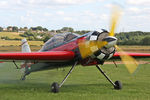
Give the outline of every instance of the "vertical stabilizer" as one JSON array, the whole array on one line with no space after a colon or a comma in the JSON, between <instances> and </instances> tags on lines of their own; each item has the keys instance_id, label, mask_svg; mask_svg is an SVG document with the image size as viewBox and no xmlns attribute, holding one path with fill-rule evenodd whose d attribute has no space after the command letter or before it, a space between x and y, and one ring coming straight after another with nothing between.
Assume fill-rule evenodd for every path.
<instances>
[{"instance_id":1,"label":"vertical stabilizer","mask_svg":"<svg viewBox=\"0 0 150 100\"><path fill-rule=\"evenodd\" d=\"M25 76L29 74L28 70L30 65L29 66L30 62L28 61L23 61L21 65L21 71L22 73L21 80L25 80ZM22 45L21 43L22 49L23 54L24 53L31 52L31 50L29 45L26 39L22 39Z\"/></svg>"},{"instance_id":2,"label":"vertical stabilizer","mask_svg":"<svg viewBox=\"0 0 150 100\"><path fill-rule=\"evenodd\" d=\"M26 39L22 39L22 45L21 43L22 48L22 52L31 52L30 46L29 45Z\"/></svg>"}]
</instances>

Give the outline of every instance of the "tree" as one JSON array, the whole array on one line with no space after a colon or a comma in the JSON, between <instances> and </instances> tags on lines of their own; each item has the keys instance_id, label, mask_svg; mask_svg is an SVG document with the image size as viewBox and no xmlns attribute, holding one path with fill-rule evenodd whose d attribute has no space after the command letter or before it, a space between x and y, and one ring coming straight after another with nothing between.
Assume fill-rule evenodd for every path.
<instances>
[{"instance_id":1,"label":"tree","mask_svg":"<svg viewBox=\"0 0 150 100\"><path fill-rule=\"evenodd\" d=\"M146 37L142 39L141 42L142 45L150 45L150 37Z\"/></svg>"},{"instance_id":2,"label":"tree","mask_svg":"<svg viewBox=\"0 0 150 100\"><path fill-rule=\"evenodd\" d=\"M14 26L12 28L13 33L14 32L18 32L18 27Z\"/></svg>"},{"instance_id":3,"label":"tree","mask_svg":"<svg viewBox=\"0 0 150 100\"><path fill-rule=\"evenodd\" d=\"M28 30L28 27L24 27L24 30Z\"/></svg>"},{"instance_id":4,"label":"tree","mask_svg":"<svg viewBox=\"0 0 150 100\"><path fill-rule=\"evenodd\" d=\"M1 28L0 26L0 32L4 31L3 30L2 26Z\"/></svg>"},{"instance_id":5,"label":"tree","mask_svg":"<svg viewBox=\"0 0 150 100\"><path fill-rule=\"evenodd\" d=\"M43 28L43 31L48 31L48 29L47 28Z\"/></svg>"},{"instance_id":6,"label":"tree","mask_svg":"<svg viewBox=\"0 0 150 100\"><path fill-rule=\"evenodd\" d=\"M36 29L42 31L44 29L40 26L37 26Z\"/></svg>"},{"instance_id":7,"label":"tree","mask_svg":"<svg viewBox=\"0 0 150 100\"><path fill-rule=\"evenodd\" d=\"M74 29L70 27L63 27L61 30L61 31L72 32L74 31Z\"/></svg>"},{"instance_id":8,"label":"tree","mask_svg":"<svg viewBox=\"0 0 150 100\"><path fill-rule=\"evenodd\" d=\"M12 31L12 26L8 26L7 29L7 31Z\"/></svg>"},{"instance_id":9,"label":"tree","mask_svg":"<svg viewBox=\"0 0 150 100\"><path fill-rule=\"evenodd\" d=\"M43 36L43 41L44 43L52 37L51 34L45 34L44 38Z\"/></svg>"}]
</instances>

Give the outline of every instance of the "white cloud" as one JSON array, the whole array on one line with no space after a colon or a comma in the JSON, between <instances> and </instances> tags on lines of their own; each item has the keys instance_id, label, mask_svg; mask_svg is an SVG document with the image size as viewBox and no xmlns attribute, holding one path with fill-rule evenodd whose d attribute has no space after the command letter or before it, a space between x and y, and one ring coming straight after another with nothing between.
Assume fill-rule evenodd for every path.
<instances>
[{"instance_id":1,"label":"white cloud","mask_svg":"<svg viewBox=\"0 0 150 100\"><path fill-rule=\"evenodd\" d=\"M64 20L67 21L71 21L74 20L70 17L64 17Z\"/></svg>"},{"instance_id":2,"label":"white cloud","mask_svg":"<svg viewBox=\"0 0 150 100\"><path fill-rule=\"evenodd\" d=\"M128 5L129 4L138 5L150 5L150 0L127 0Z\"/></svg>"},{"instance_id":3,"label":"white cloud","mask_svg":"<svg viewBox=\"0 0 150 100\"><path fill-rule=\"evenodd\" d=\"M57 11L56 14L60 15L64 15L66 13L63 11Z\"/></svg>"},{"instance_id":4,"label":"white cloud","mask_svg":"<svg viewBox=\"0 0 150 100\"><path fill-rule=\"evenodd\" d=\"M140 13L141 11L142 10L136 7L131 7L129 8L128 8L127 12L136 13Z\"/></svg>"},{"instance_id":5,"label":"white cloud","mask_svg":"<svg viewBox=\"0 0 150 100\"><path fill-rule=\"evenodd\" d=\"M49 17L53 15L52 13L47 12L46 11L43 15L47 17Z\"/></svg>"},{"instance_id":6,"label":"white cloud","mask_svg":"<svg viewBox=\"0 0 150 100\"><path fill-rule=\"evenodd\" d=\"M42 6L46 7L55 6L65 6L76 5L89 3L96 2L101 2L105 0L16 0L16 2L12 2L10 3L13 4L20 6L28 6L37 7L38 5L38 7ZM6 0L7 4L11 2L8 2L9 1L11 0Z\"/></svg>"}]
</instances>

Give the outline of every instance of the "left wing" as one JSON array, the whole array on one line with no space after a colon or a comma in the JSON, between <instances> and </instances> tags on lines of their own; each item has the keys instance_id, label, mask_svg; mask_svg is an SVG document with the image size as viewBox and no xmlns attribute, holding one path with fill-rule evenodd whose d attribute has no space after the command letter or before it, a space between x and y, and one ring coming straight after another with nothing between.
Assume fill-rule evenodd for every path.
<instances>
[{"instance_id":1,"label":"left wing","mask_svg":"<svg viewBox=\"0 0 150 100\"><path fill-rule=\"evenodd\" d=\"M51 51L47 52L39 52L23 53L0 53L0 61L9 60L7 61L11 60L10 61L16 60L14 61L19 60L31 60L46 61L57 61L55 62L60 61L68 61L73 59L75 55L74 52L70 51Z\"/></svg>"}]
</instances>

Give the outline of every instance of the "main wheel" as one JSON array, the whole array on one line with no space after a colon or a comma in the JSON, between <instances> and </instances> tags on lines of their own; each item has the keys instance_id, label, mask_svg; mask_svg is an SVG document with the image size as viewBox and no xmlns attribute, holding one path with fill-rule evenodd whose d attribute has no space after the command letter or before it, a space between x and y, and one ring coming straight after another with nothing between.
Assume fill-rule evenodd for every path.
<instances>
[{"instance_id":1,"label":"main wheel","mask_svg":"<svg viewBox=\"0 0 150 100\"><path fill-rule=\"evenodd\" d=\"M118 90L122 89L122 83L120 81L116 81L115 84L114 89Z\"/></svg>"},{"instance_id":2,"label":"main wheel","mask_svg":"<svg viewBox=\"0 0 150 100\"><path fill-rule=\"evenodd\" d=\"M51 85L51 91L54 93L58 93L59 91L59 84L55 82Z\"/></svg>"}]
</instances>

